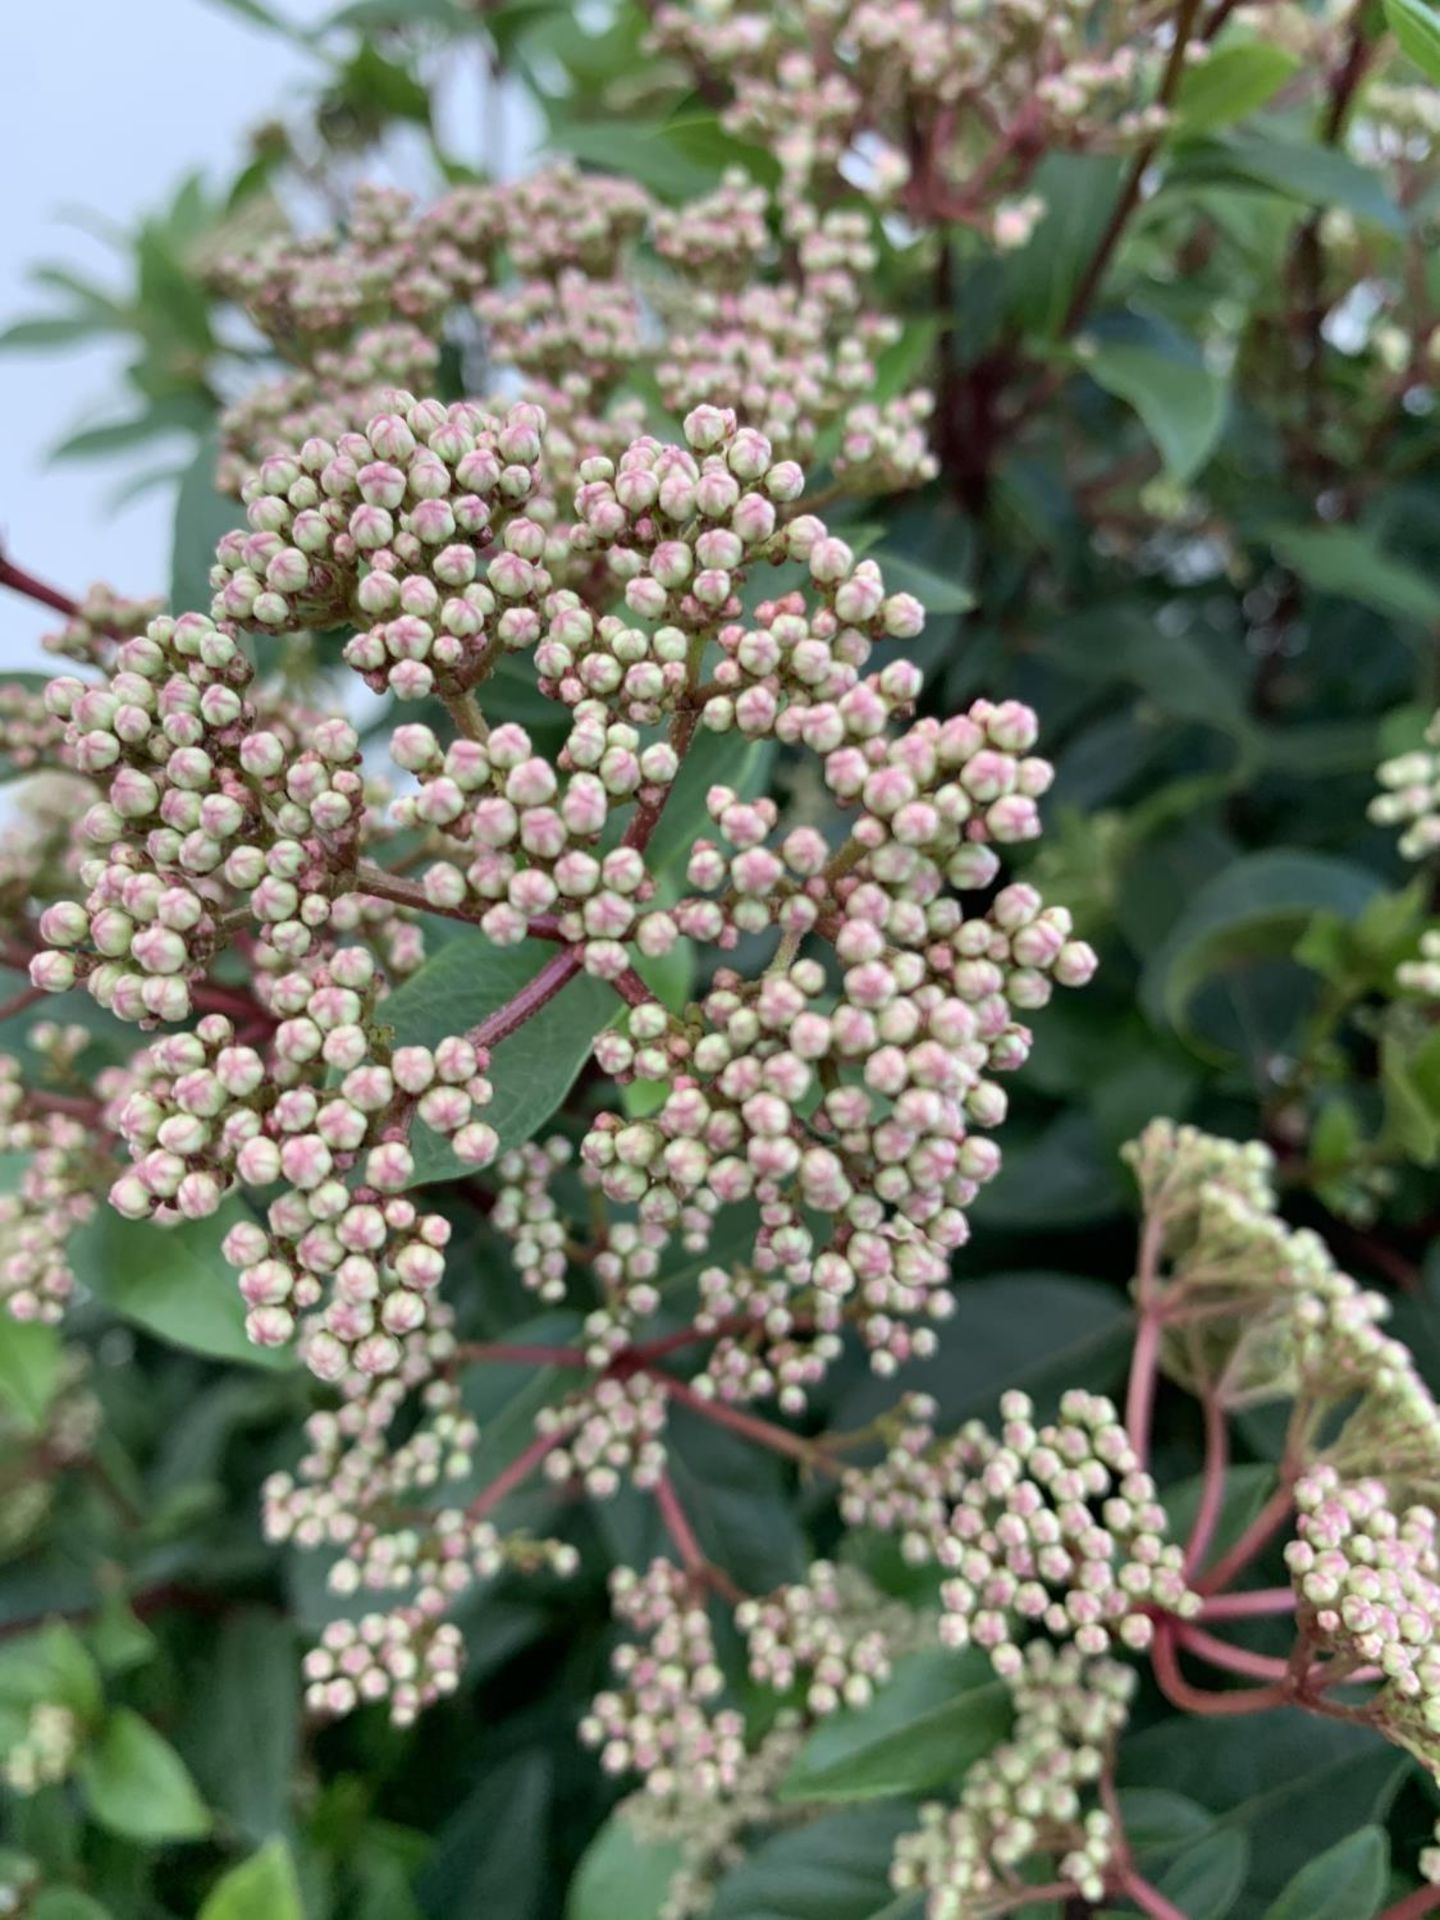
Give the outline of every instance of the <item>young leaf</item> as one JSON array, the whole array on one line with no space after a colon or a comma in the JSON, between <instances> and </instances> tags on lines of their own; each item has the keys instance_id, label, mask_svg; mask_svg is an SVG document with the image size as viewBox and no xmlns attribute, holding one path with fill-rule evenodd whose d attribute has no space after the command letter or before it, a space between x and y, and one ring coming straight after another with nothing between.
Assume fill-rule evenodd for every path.
<instances>
[{"instance_id":1,"label":"young leaf","mask_svg":"<svg viewBox=\"0 0 1440 1920\"><path fill-rule=\"evenodd\" d=\"M197 1920L305 1920L298 1877L289 1849L277 1838L224 1875L211 1891L200 1910Z\"/></svg>"},{"instance_id":2,"label":"young leaf","mask_svg":"<svg viewBox=\"0 0 1440 1920\"><path fill-rule=\"evenodd\" d=\"M97 1740L81 1757L77 1772L91 1812L100 1824L121 1837L144 1844L198 1839L210 1832L211 1818L180 1756L151 1725L129 1708L118 1708L110 1715Z\"/></svg>"},{"instance_id":3,"label":"young leaf","mask_svg":"<svg viewBox=\"0 0 1440 1920\"><path fill-rule=\"evenodd\" d=\"M1242 119L1266 103L1294 74L1298 65L1297 57L1275 44L1259 40L1229 44L1211 51L1206 59L1184 71L1175 104L1174 136L1186 139Z\"/></svg>"},{"instance_id":4,"label":"young leaf","mask_svg":"<svg viewBox=\"0 0 1440 1920\"><path fill-rule=\"evenodd\" d=\"M1403 51L1431 81L1440 81L1440 14L1423 0L1384 0L1385 16Z\"/></svg>"},{"instance_id":5,"label":"young leaf","mask_svg":"<svg viewBox=\"0 0 1440 1920\"><path fill-rule=\"evenodd\" d=\"M1372 1920L1382 1903L1386 1887L1389 1853L1388 1839L1383 1829L1373 1825L1361 1828L1302 1867L1266 1913L1265 1920Z\"/></svg>"},{"instance_id":6,"label":"young leaf","mask_svg":"<svg viewBox=\"0 0 1440 1920\"><path fill-rule=\"evenodd\" d=\"M843 1709L820 1723L797 1757L780 1791L788 1802L868 1800L912 1792L954 1781L1007 1734L1013 1712L1008 1689L995 1676L986 1657L972 1650L961 1655L935 1650L918 1652L898 1661L893 1675L866 1707Z\"/></svg>"},{"instance_id":7,"label":"young leaf","mask_svg":"<svg viewBox=\"0 0 1440 1920\"><path fill-rule=\"evenodd\" d=\"M1440 620L1440 590L1427 575L1403 561L1382 552L1373 535L1358 527L1333 526L1323 527L1272 528L1265 537L1278 558L1316 592L1358 602L1389 618L1407 620L1431 625Z\"/></svg>"}]
</instances>

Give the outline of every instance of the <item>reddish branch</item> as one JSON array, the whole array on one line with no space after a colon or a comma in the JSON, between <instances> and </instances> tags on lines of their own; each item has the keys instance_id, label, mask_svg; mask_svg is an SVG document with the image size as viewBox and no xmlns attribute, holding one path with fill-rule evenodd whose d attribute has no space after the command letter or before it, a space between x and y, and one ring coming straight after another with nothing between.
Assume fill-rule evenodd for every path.
<instances>
[{"instance_id":1,"label":"reddish branch","mask_svg":"<svg viewBox=\"0 0 1440 1920\"><path fill-rule=\"evenodd\" d=\"M1124 232L1140 202L1145 174L1162 142L1158 134L1137 151L1104 231L1073 295L1062 324L1062 336L1072 335L1088 312ZM1176 16L1173 42L1155 104L1167 109L1173 101L1185 68L1186 51L1197 24L1201 0L1182 0Z\"/></svg>"},{"instance_id":2,"label":"reddish branch","mask_svg":"<svg viewBox=\"0 0 1440 1920\"><path fill-rule=\"evenodd\" d=\"M79 604L69 596L16 566L0 552L0 585L50 608L68 618L75 618L80 612Z\"/></svg>"}]
</instances>

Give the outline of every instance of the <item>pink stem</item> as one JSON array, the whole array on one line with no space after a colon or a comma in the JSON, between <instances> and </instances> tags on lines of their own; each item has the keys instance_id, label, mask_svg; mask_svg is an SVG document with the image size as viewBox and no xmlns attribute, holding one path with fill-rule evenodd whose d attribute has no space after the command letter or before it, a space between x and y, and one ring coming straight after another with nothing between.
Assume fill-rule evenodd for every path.
<instances>
[{"instance_id":1,"label":"pink stem","mask_svg":"<svg viewBox=\"0 0 1440 1920\"><path fill-rule=\"evenodd\" d=\"M548 1455L569 1436L563 1427L537 1436L471 1503L467 1511L469 1519L478 1521L486 1517L527 1480Z\"/></svg>"},{"instance_id":2,"label":"pink stem","mask_svg":"<svg viewBox=\"0 0 1440 1920\"><path fill-rule=\"evenodd\" d=\"M1382 1910L1376 1920L1420 1920L1440 1907L1440 1885L1428 1884L1416 1889Z\"/></svg>"},{"instance_id":3,"label":"pink stem","mask_svg":"<svg viewBox=\"0 0 1440 1920\"><path fill-rule=\"evenodd\" d=\"M1137 1906L1156 1920L1187 1920L1183 1910L1170 1901L1132 1866L1127 1866L1123 1871L1120 1883L1122 1889Z\"/></svg>"},{"instance_id":4,"label":"pink stem","mask_svg":"<svg viewBox=\"0 0 1440 1920\"><path fill-rule=\"evenodd\" d=\"M1193 1687L1184 1678L1180 1670L1172 1633L1163 1623L1156 1636L1151 1652L1153 1667L1158 1685L1171 1703L1184 1711L1207 1717L1250 1714L1289 1703L1292 1695L1287 1685L1277 1683L1267 1686L1220 1692Z\"/></svg>"},{"instance_id":5,"label":"pink stem","mask_svg":"<svg viewBox=\"0 0 1440 1920\"><path fill-rule=\"evenodd\" d=\"M1279 1614L1293 1610L1295 1603L1294 1589L1289 1587L1277 1587L1243 1592L1221 1594L1205 1601L1199 1616L1203 1621Z\"/></svg>"},{"instance_id":6,"label":"pink stem","mask_svg":"<svg viewBox=\"0 0 1440 1920\"><path fill-rule=\"evenodd\" d=\"M1142 1467L1148 1458L1150 1433L1157 1379L1162 1324L1153 1310L1142 1309L1132 1360L1126 1404L1125 1426Z\"/></svg>"},{"instance_id":7,"label":"pink stem","mask_svg":"<svg viewBox=\"0 0 1440 1920\"><path fill-rule=\"evenodd\" d=\"M1285 1522L1293 1507L1293 1489L1285 1483L1272 1496L1240 1538L1194 1585L1202 1594L1213 1595L1227 1587L1236 1575L1258 1554Z\"/></svg>"},{"instance_id":8,"label":"pink stem","mask_svg":"<svg viewBox=\"0 0 1440 1920\"><path fill-rule=\"evenodd\" d=\"M1203 1406L1205 1429L1205 1462L1201 1496L1184 1556L1184 1571L1189 1578L1205 1559L1223 1508L1229 1451L1225 1411L1214 1388L1204 1394Z\"/></svg>"},{"instance_id":9,"label":"pink stem","mask_svg":"<svg viewBox=\"0 0 1440 1920\"><path fill-rule=\"evenodd\" d=\"M1261 1655L1233 1645L1186 1621L1175 1630L1178 1642L1186 1649L1221 1669L1268 1682L1283 1680L1289 1672L1287 1662L1281 1659Z\"/></svg>"},{"instance_id":10,"label":"pink stem","mask_svg":"<svg viewBox=\"0 0 1440 1920\"><path fill-rule=\"evenodd\" d=\"M695 1572L706 1572L709 1562L695 1535L668 1474L663 1475L655 1486L654 1495L659 1513L684 1565Z\"/></svg>"},{"instance_id":11,"label":"pink stem","mask_svg":"<svg viewBox=\"0 0 1440 1920\"><path fill-rule=\"evenodd\" d=\"M628 968L609 982L630 1007L637 1007L657 1002L657 996L647 985L639 973L633 968Z\"/></svg>"}]
</instances>

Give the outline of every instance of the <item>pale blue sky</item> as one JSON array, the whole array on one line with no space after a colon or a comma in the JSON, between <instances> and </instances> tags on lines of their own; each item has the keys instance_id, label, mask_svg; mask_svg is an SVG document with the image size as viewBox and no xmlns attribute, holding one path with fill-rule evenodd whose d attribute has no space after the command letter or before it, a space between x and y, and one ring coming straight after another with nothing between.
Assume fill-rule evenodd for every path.
<instances>
[{"instance_id":1,"label":"pale blue sky","mask_svg":"<svg viewBox=\"0 0 1440 1920\"><path fill-rule=\"evenodd\" d=\"M210 0L46 0L11 0L4 10L5 111L0 120L0 309L4 322L43 308L47 298L25 286L25 269L37 259L64 262L86 273L107 274L117 262L104 243L65 221L65 210L84 206L125 227L167 198L182 175L198 166L220 180L235 169L248 127L275 112L314 69L307 55ZM168 578L172 502L167 490L151 491L117 513L107 502L124 470L120 464L47 463L46 448L78 426L126 411L114 377L120 362L111 347L51 354L0 354L0 536L13 562L71 592L101 578L123 592L163 592ZM43 609L0 590L0 670L47 664L36 642L48 621ZM277 0L291 18L310 25L336 10L339 0ZM478 126L481 103L461 94L446 105L463 126ZM160 465L162 446L141 448L137 464ZM521 117L511 110L507 131L514 148Z\"/></svg>"}]
</instances>

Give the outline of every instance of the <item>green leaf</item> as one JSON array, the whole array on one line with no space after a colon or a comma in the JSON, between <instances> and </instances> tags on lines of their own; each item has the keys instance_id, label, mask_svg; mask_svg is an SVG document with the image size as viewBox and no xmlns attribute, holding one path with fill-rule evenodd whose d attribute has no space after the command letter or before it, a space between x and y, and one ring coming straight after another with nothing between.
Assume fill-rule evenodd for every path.
<instances>
[{"instance_id":1,"label":"green leaf","mask_svg":"<svg viewBox=\"0 0 1440 1920\"><path fill-rule=\"evenodd\" d=\"M223 534L245 524L243 508L215 491L214 480L218 450L218 432L206 435L182 480L177 494L172 551L170 607L175 614L190 611L209 613L213 596L208 582L216 545Z\"/></svg>"},{"instance_id":2,"label":"green leaf","mask_svg":"<svg viewBox=\"0 0 1440 1920\"><path fill-rule=\"evenodd\" d=\"M1358 1830L1302 1867L1267 1911L1264 1920L1372 1920L1385 1898L1389 1853L1388 1840L1382 1828L1371 1825Z\"/></svg>"},{"instance_id":3,"label":"green leaf","mask_svg":"<svg viewBox=\"0 0 1440 1920\"><path fill-rule=\"evenodd\" d=\"M1308 851L1275 849L1235 859L1203 886L1145 966L1140 985L1140 1004L1155 1025L1171 1027L1197 1051L1215 1050L1212 1036L1202 1039L1191 1010L1203 988L1221 981L1230 982L1255 962L1289 957L1316 910L1329 909L1349 919L1359 914L1381 886L1378 877L1355 865ZM1295 1018L1304 1009L1297 1003L1287 1009Z\"/></svg>"},{"instance_id":4,"label":"green leaf","mask_svg":"<svg viewBox=\"0 0 1440 1920\"><path fill-rule=\"evenodd\" d=\"M958 1780L973 1762L986 1754L1008 1733L1013 1712L1009 1690L995 1676L988 1658L974 1649L959 1654L937 1649L917 1652L898 1661L892 1677L865 1707L844 1709L822 1721L800 1752L782 1786L781 1798L787 1802L859 1801L918 1791Z\"/></svg>"},{"instance_id":5,"label":"green leaf","mask_svg":"<svg viewBox=\"0 0 1440 1920\"><path fill-rule=\"evenodd\" d=\"M1259 40L1227 44L1210 52L1206 59L1185 69L1175 102L1173 136L1184 139L1241 119L1265 104L1295 73L1299 63L1295 56L1277 45Z\"/></svg>"},{"instance_id":6,"label":"green leaf","mask_svg":"<svg viewBox=\"0 0 1440 1920\"><path fill-rule=\"evenodd\" d=\"M628 1920L656 1920L665 1900L670 1883L683 1862L679 1845L645 1845L624 1813L617 1811L606 1821L582 1857L568 1891L564 1920L613 1920L621 1914Z\"/></svg>"},{"instance_id":7,"label":"green leaf","mask_svg":"<svg viewBox=\"0 0 1440 1920\"><path fill-rule=\"evenodd\" d=\"M298 1651L292 1626L276 1615L253 1610L227 1621L213 1644L199 1686L184 1748L211 1806L228 1816L249 1839L261 1841L283 1831L288 1824L299 1737Z\"/></svg>"},{"instance_id":8,"label":"green leaf","mask_svg":"<svg viewBox=\"0 0 1440 1920\"><path fill-rule=\"evenodd\" d=\"M62 1341L57 1328L39 1321L23 1322L8 1320L0 1332L0 1400L27 1433L38 1433L44 1425L46 1413L59 1386L62 1372Z\"/></svg>"},{"instance_id":9,"label":"green leaf","mask_svg":"<svg viewBox=\"0 0 1440 1920\"><path fill-rule=\"evenodd\" d=\"M1168 178L1182 184L1232 181L1265 188L1311 208L1342 208L1362 220L1394 232L1404 231L1405 217L1379 177L1336 149L1319 142L1289 139L1271 133L1233 131L1221 139L1197 142L1178 156Z\"/></svg>"},{"instance_id":10,"label":"green leaf","mask_svg":"<svg viewBox=\"0 0 1440 1920\"><path fill-rule=\"evenodd\" d=\"M297 39L301 37L297 28L282 16L272 7L262 4L262 0L208 0L208 3L238 16L249 23L292 39Z\"/></svg>"},{"instance_id":11,"label":"green leaf","mask_svg":"<svg viewBox=\"0 0 1440 1920\"><path fill-rule=\"evenodd\" d=\"M68 1887L52 1887L43 1890L25 1910L29 1920L110 1920L109 1910L80 1890Z\"/></svg>"},{"instance_id":12,"label":"green leaf","mask_svg":"<svg viewBox=\"0 0 1440 1920\"><path fill-rule=\"evenodd\" d=\"M192 1840L208 1834L212 1821L181 1758L163 1737L133 1710L121 1707L111 1713L98 1739L82 1756L77 1771L92 1814L101 1825L124 1838L143 1843Z\"/></svg>"},{"instance_id":13,"label":"green leaf","mask_svg":"<svg viewBox=\"0 0 1440 1920\"><path fill-rule=\"evenodd\" d=\"M1221 1512L1206 1558L1210 1563L1222 1557L1255 1519L1277 1486L1276 1470L1267 1463L1247 1463L1232 1467L1226 1472ZM1171 1539L1185 1541L1192 1530L1206 1483L1206 1475L1196 1474L1165 1489L1163 1500L1169 1518Z\"/></svg>"},{"instance_id":14,"label":"green leaf","mask_svg":"<svg viewBox=\"0 0 1440 1920\"><path fill-rule=\"evenodd\" d=\"M532 1751L512 1756L488 1772L443 1827L417 1885L420 1905L432 1920L451 1920L451 1916L472 1915L492 1920L538 1920L538 1901L546 1870L544 1840L553 1794L553 1759L544 1752Z\"/></svg>"},{"instance_id":15,"label":"green leaf","mask_svg":"<svg viewBox=\"0 0 1440 1920\"><path fill-rule=\"evenodd\" d=\"M1227 382L1207 367L1198 352L1189 357L1169 354L1149 345L1104 340L1088 344L1080 357L1085 370L1097 383L1135 409L1155 443L1170 476L1181 484L1190 481L1209 459L1223 430L1228 402Z\"/></svg>"},{"instance_id":16,"label":"green leaf","mask_svg":"<svg viewBox=\"0 0 1440 1920\"><path fill-rule=\"evenodd\" d=\"M1272 528L1264 536L1279 559L1317 592L1360 603L1389 618L1417 621L1428 625L1440 621L1440 590L1425 573L1381 551L1373 535L1360 527L1334 526L1320 528Z\"/></svg>"},{"instance_id":17,"label":"green leaf","mask_svg":"<svg viewBox=\"0 0 1440 1920\"><path fill-rule=\"evenodd\" d=\"M1013 1387L1027 1392L1039 1402L1073 1384L1103 1391L1124 1375L1134 1322L1122 1291L1097 1280L1059 1273L1017 1272L961 1281L955 1291L956 1314L937 1328L939 1348L933 1359L912 1363L906 1370L906 1386L936 1398L940 1428L946 1432L969 1418L989 1416L1002 1390ZM842 1430L861 1426L894 1403L894 1385L871 1377L847 1394L834 1413L834 1425Z\"/></svg>"},{"instance_id":18,"label":"green leaf","mask_svg":"<svg viewBox=\"0 0 1440 1920\"><path fill-rule=\"evenodd\" d=\"M1423 0L1384 0L1385 16L1402 49L1414 64L1432 81L1440 81L1440 14Z\"/></svg>"},{"instance_id":19,"label":"green leaf","mask_svg":"<svg viewBox=\"0 0 1440 1920\"><path fill-rule=\"evenodd\" d=\"M1030 187L1043 200L1046 210L1025 247L1003 260L1003 279L1007 305L1025 329L1046 337L1058 334L1077 289L1106 231L1120 186L1122 163L1116 156L1069 152L1047 154L1031 178Z\"/></svg>"},{"instance_id":20,"label":"green leaf","mask_svg":"<svg viewBox=\"0 0 1440 1920\"><path fill-rule=\"evenodd\" d=\"M1381 1040L1381 1083L1385 1112L1384 1138L1397 1144L1407 1157L1426 1167L1440 1161L1440 1028L1435 1028L1418 1045L1408 1036L1386 1031Z\"/></svg>"},{"instance_id":21,"label":"green leaf","mask_svg":"<svg viewBox=\"0 0 1440 1920\"><path fill-rule=\"evenodd\" d=\"M1093 1115L1077 1109L1064 1111L1032 1140L1010 1144L999 1176L982 1190L974 1206L974 1217L989 1227L1024 1231L1080 1225L1109 1217L1126 1205L1126 1192L1113 1151L1107 1147Z\"/></svg>"},{"instance_id":22,"label":"green leaf","mask_svg":"<svg viewBox=\"0 0 1440 1920\"><path fill-rule=\"evenodd\" d=\"M343 6L323 21L316 32L323 34L339 29L352 29L364 32L428 25L442 26L454 34L476 30L480 23L455 0L353 0L352 4Z\"/></svg>"},{"instance_id":23,"label":"green leaf","mask_svg":"<svg viewBox=\"0 0 1440 1920\"><path fill-rule=\"evenodd\" d=\"M977 603L975 595L964 583L891 550L879 547L872 556L880 566L887 593L905 592L913 595L922 602L928 614L935 616L963 613L972 610Z\"/></svg>"},{"instance_id":24,"label":"green leaf","mask_svg":"<svg viewBox=\"0 0 1440 1920\"><path fill-rule=\"evenodd\" d=\"M496 1046L488 1073L494 1089L493 1101L478 1116L497 1130L504 1150L530 1140L565 1098L588 1057L595 1035L618 1015L622 1005L613 989L583 973L576 975L536 1016ZM445 1036L469 1031L515 996L555 954L555 946L535 939L501 949L477 932L448 940L385 1004L384 1017L394 1028L397 1044L435 1046ZM412 1132L416 1185L455 1177L465 1170L446 1140L418 1123Z\"/></svg>"},{"instance_id":25,"label":"green leaf","mask_svg":"<svg viewBox=\"0 0 1440 1920\"><path fill-rule=\"evenodd\" d=\"M1222 1828L1205 1836L1176 1857L1159 1881L1159 1889L1190 1920L1223 1920L1235 1903L1245 1883L1249 1863L1250 1843L1244 1832Z\"/></svg>"},{"instance_id":26,"label":"green leaf","mask_svg":"<svg viewBox=\"0 0 1440 1920\"><path fill-rule=\"evenodd\" d=\"M0 1706L22 1711L42 1702L54 1702L68 1708L83 1724L96 1722L104 1705L100 1670L77 1634L62 1622L55 1622L36 1632L26 1634L0 1645Z\"/></svg>"},{"instance_id":27,"label":"green leaf","mask_svg":"<svg viewBox=\"0 0 1440 1920\"><path fill-rule=\"evenodd\" d=\"M294 1863L285 1844L277 1839L225 1874L209 1894L199 1912L198 1920L304 1920L304 1908Z\"/></svg>"},{"instance_id":28,"label":"green leaf","mask_svg":"<svg viewBox=\"0 0 1440 1920\"><path fill-rule=\"evenodd\" d=\"M122 451L168 434L201 432L209 420L211 409L202 397L196 394L186 394L155 402L139 414L84 429L66 438L51 449L49 457L57 462L75 459L89 459Z\"/></svg>"},{"instance_id":29,"label":"green leaf","mask_svg":"<svg viewBox=\"0 0 1440 1920\"><path fill-rule=\"evenodd\" d=\"M231 1200L215 1217L167 1228L122 1219L104 1204L73 1240L77 1269L90 1289L110 1311L172 1345L214 1357L274 1370L292 1368L296 1363L290 1350L257 1347L245 1334L245 1308L234 1273L221 1255L221 1243L230 1224L246 1214L240 1202Z\"/></svg>"},{"instance_id":30,"label":"green leaf","mask_svg":"<svg viewBox=\"0 0 1440 1920\"><path fill-rule=\"evenodd\" d=\"M1194 1800L1164 1788L1132 1787L1123 1790L1119 1796L1126 1838L1136 1854L1171 1850L1191 1844L1214 1824L1214 1815Z\"/></svg>"},{"instance_id":31,"label":"green leaf","mask_svg":"<svg viewBox=\"0 0 1440 1920\"><path fill-rule=\"evenodd\" d=\"M403 64L387 58L368 40L363 40L357 53L342 71L336 83L336 95L345 105L385 117L411 121L424 126L430 125L430 97L427 90Z\"/></svg>"},{"instance_id":32,"label":"green leaf","mask_svg":"<svg viewBox=\"0 0 1440 1920\"><path fill-rule=\"evenodd\" d=\"M20 351L31 352L69 346L108 330L107 323L90 313L73 315L36 316L15 321L0 333L0 351Z\"/></svg>"},{"instance_id":33,"label":"green leaf","mask_svg":"<svg viewBox=\"0 0 1440 1920\"><path fill-rule=\"evenodd\" d=\"M853 1808L767 1840L720 1883L708 1920L877 1920L894 1899L889 1884L890 1863L896 1840L916 1823L913 1807L904 1804Z\"/></svg>"}]
</instances>

